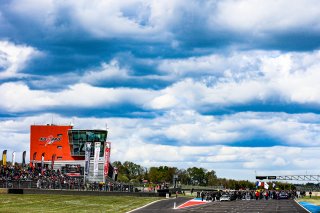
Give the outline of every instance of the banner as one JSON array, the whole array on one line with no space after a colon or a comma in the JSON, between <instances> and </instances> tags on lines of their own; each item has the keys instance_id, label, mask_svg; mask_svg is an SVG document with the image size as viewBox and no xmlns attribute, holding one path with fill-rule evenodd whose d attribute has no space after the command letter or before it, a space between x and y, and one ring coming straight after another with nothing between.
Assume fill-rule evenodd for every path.
<instances>
[{"instance_id":1,"label":"banner","mask_svg":"<svg viewBox=\"0 0 320 213\"><path fill-rule=\"evenodd\" d=\"M41 160L41 169L44 169L44 159L45 153L42 153Z\"/></svg>"},{"instance_id":2,"label":"banner","mask_svg":"<svg viewBox=\"0 0 320 213\"><path fill-rule=\"evenodd\" d=\"M265 190L266 189L269 189L269 184L266 182L264 185Z\"/></svg>"},{"instance_id":3,"label":"banner","mask_svg":"<svg viewBox=\"0 0 320 213\"><path fill-rule=\"evenodd\" d=\"M2 160L2 164L5 166L7 162L6 158L7 160L7 150L5 150L3 151Z\"/></svg>"},{"instance_id":4,"label":"banner","mask_svg":"<svg viewBox=\"0 0 320 213\"><path fill-rule=\"evenodd\" d=\"M56 154L53 154L52 156L51 165L51 169L52 171L54 167L54 163L56 156Z\"/></svg>"},{"instance_id":5,"label":"banner","mask_svg":"<svg viewBox=\"0 0 320 213\"><path fill-rule=\"evenodd\" d=\"M25 159L26 157L26 152L25 150L22 154L22 166L25 167L26 163Z\"/></svg>"},{"instance_id":6,"label":"banner","mask_svg":"<svg viewBox=\"0 0 320 213\"><path fill-rule=\"evenodd\" d=\"M91 148L91 144L92 143L88 142L85 145L85 176L88 176L89 175L90 167L90 162Z\"/></svg>"},{"instance_id":7,"label":"banner","mask_svg":"<svg viewBox=\"0 0 320 213\"><path fill-rule=\"evenodd\" d=\"M107 177L108 175L109 166L110 160L111 144L111 142L106 142L105 145L105 151L104 156L105 154L104 165L104 176Z\"/></svg>"},{"instance_id":8,"label":"banner","mask_svg":"<svg viewBox=\"0 0 320 213\"><path fill-rule=\"evenodd\" d=\"M95 142L94 157L94 176L98 176L98 169L99 171L98 167L99 159L100 152L101 142Z\"/></svg>"},{"instance_id":9,"label":"banner","mask_svg":"<svg viewBox=\"0 0 320 213\"><path fill-rule=\"evenodd\" d=\"M12 166L16 165L15 164L15 151L13 151L12 154Z\"/></svg>"},{"instance_id":10,"label":"banner","mask_svg":"<svg viewBox=\"0 0 320 213\"><path fill-rule=\"evenodd\" d=\"M33 165L31 166L35 167L35 163L37 152L34 152L33 157L32 161L33 159L32 163L33 161Z\"/></svg>"},{"instance_id":11,"label":"banner","mask_svg":"<svg viewBox=\"0 0 320 213\"><path fill-rule=\"evenodd\" d=\"M113 179L115 181L117 181L118 172L118 168L116 167L114 168Z\"/></svg>"}]
</instances>

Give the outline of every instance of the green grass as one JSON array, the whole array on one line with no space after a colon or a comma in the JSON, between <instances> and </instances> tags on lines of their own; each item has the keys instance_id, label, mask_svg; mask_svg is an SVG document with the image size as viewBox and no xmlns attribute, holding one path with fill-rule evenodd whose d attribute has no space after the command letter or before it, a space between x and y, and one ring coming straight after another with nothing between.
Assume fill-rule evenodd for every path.
<instances>
[{"instance_id":1,"label":"green grass","mask_svg":"<svg viewBox=\"0 0 320 213\"><path fill-rule=\"evenodd\" d=\"M85 212L126 212L142 206L159 199L160 198L154 197L141 197L119 196L82 196L60 195L22 195L4 194L0 194L0 212L30 212L34 213L39 212L78 212L76 213Z\"/></svg>"}]
</instances>

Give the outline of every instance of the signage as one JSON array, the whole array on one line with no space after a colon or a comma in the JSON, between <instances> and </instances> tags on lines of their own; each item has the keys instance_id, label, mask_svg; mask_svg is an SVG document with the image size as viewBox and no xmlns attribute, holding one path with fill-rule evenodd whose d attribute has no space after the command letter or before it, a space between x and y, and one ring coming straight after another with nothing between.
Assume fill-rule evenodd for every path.
<instances>
[{"instance_id":1,"label":"signage","mask_svg":"<svg viewBox=\"0 0 320 213\"><path fill-rule=\"evenodd\" d=\"M88 141L85 145L85 175L89 175L90 167L90 161L91 147L91 143L89 142Z\"/></svg>"},{"instance_id":2,"label":"signage","mask_svg":"<svg viewBox=\"0 0 320 213\"><path fill-rule=\"evenodd\" d=\"M277 178L275 177L277 176L268 176L269 181L271 178L272 180Z\"/></svg>"},{"instance_id":3,"label":"signage","mask_svg":"<svg viewBox=\"0 0 320 213\"><path fill-rule=\"evenodd\" d=\"M67 176L75 176L73 177L81 176L81 165L79 164L66 164L64 168L63 166L64 171Z\"/></svg>"},{"instance_id":4,"label":"signage","mask_svg":"<svg viewBox=\"0 0 320 213\"><path fill-rule=\"evenodd\" d=\"M263 179L267 179L267 176L256 176L256 179L263 180Z\"/></svg>"},{"instance_id":5,"label":"signage","mask_svg":"<svg viewBox=\"0 0 320 213\"><path fill-rule=\"evenodd\" d=\"M95 142L94 155L94 176L98 176L98 169L99 171L98 167L99 159L101 144L101 142Z\"/></svg>"},{"instance_id":6,"label":"signage","mask_svg":"<svg viewBox=\"0 0 320 213\"><path fill-rule=\"evenodd\" d=\"M40 137L39 141L41 142L45 142L45 146L52 144L55 142L57 142L61 141L62 137L61 136L57 137L54 137L51 135L47 137Z\"/></svg>"},{"instance_id":7,"label":"signage","mask_svg":"<svg viewBox=\"0 0 320 213\"><path fill-rule=\"evenodd\" d=\"M108 176L109 168L110 158L111 144L110 142L106 142L105 145L105 153L104 168L104 176L106 177Z\"/></svg>"}]
</instances>

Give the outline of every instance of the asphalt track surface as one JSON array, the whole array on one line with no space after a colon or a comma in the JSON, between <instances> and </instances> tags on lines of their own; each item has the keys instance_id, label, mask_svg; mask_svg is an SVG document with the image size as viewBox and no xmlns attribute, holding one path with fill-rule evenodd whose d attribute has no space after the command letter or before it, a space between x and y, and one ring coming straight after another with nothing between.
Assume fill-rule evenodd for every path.
<instances>
[{"instance_id":1,"label":"asphalt track surface","mask_svg":"<svg viewBox=\"0 0 320 213\"><path fill-rule=\"evenodd\" d=\"M241 200L226 202L214 201L216 202L211 202L181 209L173 209L174 203L175 201L177 206L178 206L190 199L184 198L179 198L175 199L170 199L164 200L157 202L138 210L132 212L137 213L157 213L161 212L178 213L193 213L197 212L206 213L212 212L219 213L258 213L272 213L276 212L281 213L306 213L308 212L299 205L293 200Z\"/></svg>"}]
</instances>

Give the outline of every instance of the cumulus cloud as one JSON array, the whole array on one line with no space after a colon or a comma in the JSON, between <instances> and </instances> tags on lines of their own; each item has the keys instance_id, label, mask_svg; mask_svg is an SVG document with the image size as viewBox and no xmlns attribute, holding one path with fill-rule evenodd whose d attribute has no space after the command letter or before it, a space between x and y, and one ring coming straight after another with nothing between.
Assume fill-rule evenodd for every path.
<instances>
[{"instance_id":1,"label":"cumulus cloud","mask_svg":"<svg viewBox=\"0 0 320 213\"><path fill-rule=\"evenodd\" d=\"M256 51L240 52L242 51L224 55L215 55L188 58L184 59L163 60L158 67L162 72L175 76L176 79L183 79L162 91L162 96L153 101L157 103L159 98L163 97L165 99L170 95L170 103L175 103L175 106L196 105L225 105L242 104L259 101L264 102L269 100L276 99L280 102L285 103L312 104L319 105L319 85L316 80L320 78L318 70L320 66L319 61L319 51L308 53L284 53L276 52Z\"/></svg>"},{"instance_id":2,"label":"cumulus cloud","mask_svg":"<svg viewBox=\"0 0 320 213\"><path fill-rule=\"evenodd\" d=\"M277 1L276 0L268 1L242 0L239 1L231 0L221 1L217 3L217 12L211 15L209 23L214 27L218 25L223 28L227 28L232 31L238 31L248 33L254 36L267 36L274 31L281 32L291 30L298 30L301 26L305 26L309 30L313 30L319 32L320 28L316 21L320 14L319 8L315 7L316 1L312 0L308 2L283 0Z\"/></svg>"},{"instance_id":3,"label":"cumulus cloud","mask_svg":"<svg viewBox=\"0 0 320 213\"><path fill-rule=\"evenodd\" d=\"M201 166L207 169L212 169L218 171L218 175L223 177L236 178L254 179L254 171L270 175L296 174L300 171L320 169L314 158L309 156L316 156L319 151L319 143L313 143L311 147L280 146L264 147L236 147L212 144L208 144L199 146L196 136L199 132L190 133L190 135L194 134L193 139L193 143L189 143L181 139L181 144L177 145L172 144L168 145L150 143L147 136L161 133L166 134L165 130L168 129L177 122L183 123L184 121L188 123L193 119L196 123L205 120L210 120L211 117L196 115L193 117L185 117L177 116L175 120L168 120L167 115L161 118L149 119L135 119L111 117L107 118L97 118L63 117L56 114L40 114L42 115L20 118L10 118L0 121L0 128L4 130L0 134L1 141L10 141L10 143L1 143L0 150L7 149L9 154L13 151L21 153L25 150L29 151L29 127L33 124L44 124L53 122L56 124L67 125L73 122L76 129L105 129L108 125L108 140L112 142L112 161L118 160L122 161L129 160L147 167L163 165L174 166L181 168L185 168L193 166ZM240 123L231 125L233 130L246 123L250 122L249 117L254 117L245 113L241 113L238 115L227 117L223 116L211 122L217 127L209 130L203 129L204 135L212 131L220 132L223 128L225 132L231 130L224 123L237 123L240 117L246 118L246 121L240 121ZM235 176L227 173L238 169L240 173L246 171L247 175L244 174ZM287 114L281 117L287 117L293 120L303 116ZM282 116L274 115L274 123ZM288 130L284 125L279 125L279 129ZM264 117L270 117L270 113L266 113ZM308 132L302 127L300 131ZM287 132L282 134L290 134L290 130ZM320 120L318 115L312 115L316 117ZM253 128L253 124L249 126L249 128ZM259 128L264 128L261 124ZM198 135L198 139L202 136Z\"/></svg>"},{"instance_id":4,"label":"cumulus cloud","mask_svg":"<svg viewBox=\"0 0 320 213\"><path fill-rule=\"evenodd\" d=\"M98 82L104 81L108 80L125 79L129 78L129 71L126 69L120 67L118 61L114 60L112 60L109 64L103 63L101 65L98 70L91 70L85 73L83 76L81 81L89 83L94 84Z\"/></svg>"},{"instance_id":5,"label":"cumulus cloud","mask_svg":"<svg viewBox=\"0 0 320 213\"><path fill-rule=\"evenodd\" d=\"M30 60L41 55L43 55L39 51L32 47L24 45L17 45L13 43L6 41L1 41L0 39L0 79L3 79L15 77L20 77L24 76L23 74L19 72L25 68Z\"/></svg>"},{"instance_id":6,"label":"cumulus cloud","mask_svg":"<svg viewBox=\"0 0 320 213\"><path fill-rule=\"evenodd\" d=\"M110 131L109 138L113 143L113 160L130 160L145 166L164 165L181 167L198 166L216 170L219 175L232 178L235 173L246 178L256 170L260 173L271 171L289 173L320 168L314 163L320 144L318 137L320 129L318 112L320 87L318 81L320 77L319 26L318 22L320 11L315 0L305 2L282 0L257 2L253 0L191 1L186 4L183 0L165 1L128 0L124 1L92 1L88 3L82 0L54 1L12 0L4 2L0 8L0 101L0 141L10 141L10 145L2 142L0 148L18 152L28 149L29 125L35 123L46 124L55 116L56 123L63 124L73 122L80 128L105 128L107 122ZM291 52L287 50L313 50L308 52ZM40 56L45 53L46 57L34 60ZM52 112L58 114L42 114L42 112ZM129 111L129 119L123 111ZM276 106L275 111L267 106ZM67 114L74 117L62 117Z\"/></svg>"},{"instance_id":7,"label":"cumulus cloud","mask_svg":"<svg viewBox=\"0 0 320 213\"><path fill-rule=\"evenodd\" d=\"M11 82L0 85L0 97L2 101L0 104L0 108L8 112L22 112L28 110L32 111L46 108L61 107L71 107L80 108L106 106L114 104L120 104L129 103L142 105L149 100L153 96L148 91L139 89L119 88L115 89L111 88L104 88L96 87L83 83L73 85L66 89L58 92L32 90L24 82Z\"/></svg>"},{"instance_id":8,"label":"cumulus cloud","mask_svg":"<svg viewBox=\"0 0 320 213\"><path fill-rule=\"evenodd\" d=\"M115 0L103 2L93 0L90 4L85 1L57 1L47 0L40 3L33 0L23 1L14 1L6 2L5 16L18 18L22 25L27 22L36 26L38 30L48 38L56 39L59 34L70 37L77 37L77 32L83 32L86 36L105 39L114 38L129 38L134 40L155 41L165 42L174 48L185 45L197 46L202 48L206 45L213 46L223 43L230 45L237 43L249 46L261 43L276 43L276 46L282 48L280 42L283 36L290 39L292 33L302 38L301 26L305 35L316 37L319 33L319 25L317 21L320 14L320 10L316 7L317 1L309 1L305 2L284 0L278 1L267 1L259 2L252 0L246 0L236 1L232 0L224 1L191 1L186 5L184 1L178 0L166 2L139 0L115 1ZM310 48L318 47L315 42ZM10 25L15 26L11 22L7 21ZM243 35L246 39L238 38ZM295 48L292 43L291 48Z\"/></svg>"}]
</instances>

